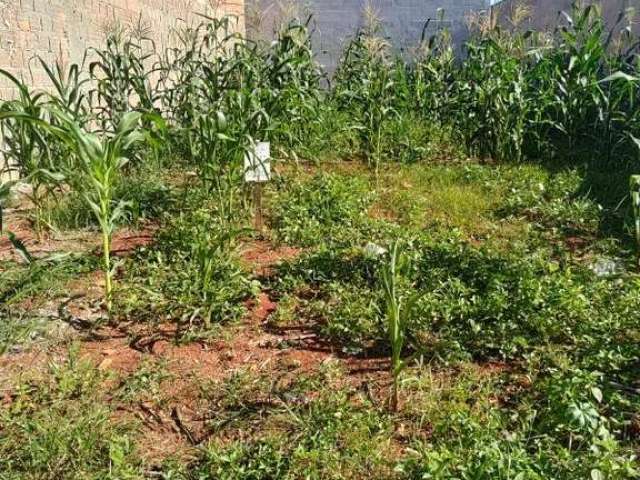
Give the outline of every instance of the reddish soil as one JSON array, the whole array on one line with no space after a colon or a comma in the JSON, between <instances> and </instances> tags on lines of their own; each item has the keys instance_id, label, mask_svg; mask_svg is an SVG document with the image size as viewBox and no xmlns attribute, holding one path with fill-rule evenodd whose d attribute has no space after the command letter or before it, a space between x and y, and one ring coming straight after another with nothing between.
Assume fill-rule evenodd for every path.
<instances>
[{"instance_id":1,"label":"reddish soil","mask_svg":"<svg viewBox=\"0 0 640 480\"><path fill-rule=\"evenodd\" d=\"M271 242L264 240L249 242L241 251L241 257L245 264L250 268L256 276L268 276L272 271L273 267L282 262L296 258L300 253L302 249L286 246L281 246L275 247Z\"/></svg>"},{"instance_id":2,"label":"reddish soil","mask_svg":"<svg viewBox=\"0 0 640 480\"><path fill-rule=\"evenodd\" d=\"M121 335L114 338L108 338L104 340L94 341L90 341L82 343L80 358L84 360L89 360L95 363L100 370L116 372L120 376L125 376L136 371L142 359L142 353L131 348L125 347L128 340Z\"/></svg>"},{"instance_id":3,"label":"reddish soil","mask_svg":"<svg viewBox=\"0 0 640 480\"><path fill-rule=\"evenodd\" d=\"M15 214L11 214L4 217L4 228L5 232L12 232L25 246L30 254L37 257L59 251L70 252L82 251L86 249L86 245L89 240L90 236L85 232L68 235L62 235L58 236L49 232L43 232L42 237L39 241L29 221ZM22 262L22 257L16 252L6 233L0 236L0 261L15 261Z\"/></svg>"},{"instance_id":4,"label":"reddish soil","mask_svg":"<svg viewBox=\"0 0 640 480\"><path fill-rule=\"evenodd\" d=\"M119 256L125 256L132 253L136 249L150 245L153 242L158 226L153 224L146 224L140 229L136 230L126 229L119 231L113 236L111 250L112 254Z\"/></svg>"},{"instance_id":5,"label":"reddish soil","mask_svg":"<svg viewBox=\"0 0 640 480\"><path fill-rule=\"evenodd\" d=\"M47 231L43 232L41 238L38 239L29 221L16 213L12 213L4 218L4 230L13 233L26 247L29 253L35 257L40 257L57 252L84 252L92 250L98 251L101 247L100 233L96 231L84 231L60 233ZM148 222L136 230L130 229L123 229L116 232L112 240L112 255L121 256L129 254L138 248L151 244L158 226ZM15 250L7 235L3 234L0 238L0 261L22 261L21 257Z\"/></svg>"},{"instance_id":6,"label":"reddish soil","mask_svg":"<svg viewBox=\"0 0 640 480\"><path fill-rule=\"evenodd\" d=\"M182 345L175 342L176 328L175 324L145 325L121 325L117 328L103 328L87 333L80 346L80 358L92 362L101 370L110 374L106 390L111 391L149 364L165 373L167 377L160 382L160 391L156 393L141 391L142 399L125 401L115 397L106 398L114 409L114 419L136 419L140 425L137 440L148 462L161 461L171 455L190 457L194 447L207 439L209 434L207 419L211 405L202 394L202 386L212 382L224 382L233 372L248 371L273 378L291 377L314 372L324 363L330 361L340 362L349 374L345 381L358 386L370 381L372 377L386 379L386 362L374 359L344 358L334 352L331 346L322 343L311 330L301 327L273 331L268 324L269 317L279 307L267 292L261 292L256 299L247 303L247 315L241 325L225 327L225 337L219 340ZM275 247L265 240L245 244L241 257L257 276L268 275L279 262L295 258L301 251L290 247ZM24 370L33 370L36 365L44 366L53 359L64 358L65 347L57 347L51 351L38 353L34 359L27 354L0 356L0 371L6 370L7 376L0 386L10 384L9 380ZM90 309L87 304L98 300L101 282L100 273L74 281L69 285L69 292L82 294L83 299L67 306L66 310L74 316L86 318ZM141 233L123 232L114 239L114 250L124 254L152 240L152 229Z\"/></svg>"},{"instance_id":7,"label":"reddish soil","mask_svg":"<svg viewBox=\"0 0 640 480\"><path fill-rule=\"evenodd\" d=\"M118 415L142 421L139 438L148 461L160 461L170 455L188 457L192 452L192 447L208 438L206 418L210 406L201 397L201 385L223 381L234 372L249 371L257 375L264 374L277 378L288 375L312 374L326 361L339 361L350 375L347 381L360 385L372 377L385 377L386 361L354 358L340 359L330 346L323 345L310 330L302 328L274 332L268 325L268 319L278 306L264 291L256 299L247 303L247 314L241 326L227 328L232 331L232 337L206 343L194 343L179 346L174 342L175 326L169 324L156 327L145 337L144 332L127 336L83 343L81 350L83 357L96 363L101 369L111 371L121 382L147 362L161 362L170 378L161 383L161 401L142 402L137 405L119 408ZM243 259L258 274L266 274L274 265L283 260L295 258L299 251L288 247L274 248L267 242L254 242L243 249ZM108 338L110 332L101 332Z\"/></svg>"}]
</instances>

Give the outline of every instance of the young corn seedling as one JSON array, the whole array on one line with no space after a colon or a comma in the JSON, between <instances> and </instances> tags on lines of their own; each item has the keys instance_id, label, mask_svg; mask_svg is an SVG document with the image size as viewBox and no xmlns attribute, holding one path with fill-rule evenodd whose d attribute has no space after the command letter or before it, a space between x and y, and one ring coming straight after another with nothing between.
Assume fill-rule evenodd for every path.
<instances>
[{"instance_id":1,"label":"young corn seedling","mask_svg":"<svg viewBox=\"0 0 640 480\"><path fill-rule=\"evenodd\" d=\"M112 312L114 267L110 255L112 235L118 223L125 215L127 204L114 198L117 180L123 169L129 160L126 156L132 146L145 138L137 128L142 115L136 112L125 113L113 133L101 136L88 132L76 123L74 119L61 111L52 111L60 126L50 127L52 131L62 139L77 158L84 188L83 197L99 224L101 230L106 309L110 317Z\"/></svg>"},{"instance_id":2,"label":"young corn seedling","mask_svg":"<svg viewBox=\"0 0 640 480\"><path fill-rule=\"evenodd\" d=\"M410 324L412 311L415 297L404 294L402 287L408 269L410 265L407 257L401 250L400 243L396 240L389 253L388 263L384 265L381 271L381 278L384 296L384 313L388 337L391 349L391 358L390 371L392 379L392 383L389 404L391 411L397 412L399 403L399 383L400 375L409 362L401 357L407 341L407 334Z\"/></svg>"}]
</instances>

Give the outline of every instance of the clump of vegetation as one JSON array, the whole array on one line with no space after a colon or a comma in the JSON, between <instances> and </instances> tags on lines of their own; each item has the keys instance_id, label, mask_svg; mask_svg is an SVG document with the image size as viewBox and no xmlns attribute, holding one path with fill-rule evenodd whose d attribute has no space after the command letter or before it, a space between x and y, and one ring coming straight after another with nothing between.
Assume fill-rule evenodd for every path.
<instances>
[{"instance_id":1,"label":"clump of vegetation","mask_svg":"<svg viewBox=\"0 0 640 480\"><path fill-rule=\"evenodd\" d=\"M640 249L640 176L636 175L630 177L630 191L634 220L634 230L636 243L638 248Z\"/></svg>"},{"instance_id":2,"label":"clump of vegetation","mask_svg":"<svg viewBox=\"0 0 640 480\"><path fill-rule=\"evenodd\" d=\"M327 237L327 233L333 231L347 231L349 227L358 228L359 224L366 221L366 211L372 197L368 184L359 178L332 174L318 174L309 182L303 182L285 185L272 210L272 225L282 241L303 245L311 245Z\"/></svg>"},{"instance_id":3,"label":"clump of vegetation","mask_svg":"<svg viewBox=\"0 0 640 480\"><path fill-rule=\"evenodd\" d=\"M140 464L128 436L132 430L130 426L110 422L110 410L100 400L102 374L89 364L78 359L77 352L72 352L66 361L51 365L46 379L35 381L29 386L23 384L16 392L16 396L8 403L0 404L0 419L2 423L2 436L0 446L3 462L0 470L5 479L64 479L135 478Z\"/></svg>"}]
</instances>

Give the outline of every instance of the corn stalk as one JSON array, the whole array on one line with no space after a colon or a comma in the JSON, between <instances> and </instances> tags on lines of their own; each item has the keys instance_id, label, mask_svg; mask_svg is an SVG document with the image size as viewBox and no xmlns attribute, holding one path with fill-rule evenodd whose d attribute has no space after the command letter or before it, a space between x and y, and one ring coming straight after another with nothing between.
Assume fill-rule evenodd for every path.
<instances>
[{"instance_id":1,"label":"corn stalk","mask_svg":"<svg viewBox=\"0 0 640 480\"><path fill-rule=\"evenodd\" d=\"M59 126L50 126L51 131L66 143L72 153L77 157L82 177L83 197L86 203L93 213L100 226L102 239L102 254L105 288L105 305L110 318L112 314L113 296L113 282L114 266L110 256L112 236L118 223L126 214L127 202L119 201L114 196L116 183L123 169L130 159L126 156L134 144L143 140L143 135L137 128L142 116L139 112L124 113L113 134L97 135L86 130L67 114L56 109L52 113Z\"/></svg>"},{"instance_id":2,"label":"corn stalk","mask_svg":"<svg viewBox=\"0 0 640 480\"><path fill-rule=\"evenodd\" d=\"M396 241L391 248L388 261L383 267L380 274L384 297L384 313L388 338L391 349L390 373L392 378L392 382L389 405L392 411L397 411L399 402L399 380L401 372L405 369L408 363L402 357L407 341L408 330L410 325L413 306L416 299L403 293L403 282L406 276L409 265L408 257L401 251L400 242Z\"/></svg>"}]
</instances>

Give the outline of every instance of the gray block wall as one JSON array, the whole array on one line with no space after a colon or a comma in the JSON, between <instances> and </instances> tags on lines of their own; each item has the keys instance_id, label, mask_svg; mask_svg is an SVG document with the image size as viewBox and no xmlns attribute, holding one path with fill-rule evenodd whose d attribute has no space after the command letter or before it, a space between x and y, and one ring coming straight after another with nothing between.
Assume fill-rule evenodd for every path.
<instances>
[{"instance_id":1,"label":"gray block wall","mask_svg":"<svg viewBox=\"0 0 640 480\"><path fill-rule=\"evenodd\" d=\"M260 37L269 36L273 31L274 25L293 12L302 17L313 13L315 30L314 46L321 63L331 70L335 67L345 44L358 28L364 25L364 9L368 2L377 11L382 22L385 35L398 50L406 50L412 48L419 42L424 26L428 19L432 19L429 30L434 31L438 28L447 27L452 33L456 40L462 40L466 36L467 30L465 19L470 12L487 10L489 0L297 0L286 2L280 0L247 0L247 31L252 35ZM444 22L437 22L438 12L441 7L445 11ZM295 8L286 8L291 5Z\"/></svg>"},{"instance_id":2,"label":"gray block wall","mask_svg":"<svg viewBox=\"0 0 640 480\"><path fill-rule=\"evenodd\" d=\"M573 0L528 0L525 2L532 10L532 16L522 24L522 28L545 29L554 29L560 20L563 24L565 20L560 15L560 11L571 12L571 7ZM583 0L581 4L586 5L595 3L600 6L603 15L606 21L608 26L616 31L623 28L628 24L627 19L617 23L621 12L633 12L631 25L635 33L640 33L640 0ZM519 3L515 0L505 0L499 4L498 8L501 19L508 25L507 18L514 7Z\"/></svg>"}]
</instances>

